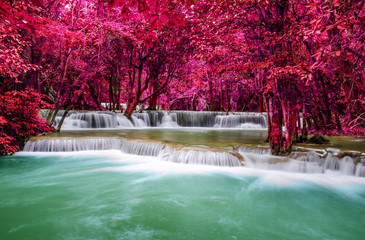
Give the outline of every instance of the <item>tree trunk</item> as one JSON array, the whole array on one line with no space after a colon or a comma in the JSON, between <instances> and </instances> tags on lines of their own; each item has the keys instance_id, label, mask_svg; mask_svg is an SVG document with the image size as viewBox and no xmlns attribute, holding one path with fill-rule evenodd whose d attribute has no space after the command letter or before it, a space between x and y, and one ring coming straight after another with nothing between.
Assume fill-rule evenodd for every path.
<instances>
[{"instance_id":1,"label":"tree trunk","mask_svg":"<svg viewBox=\"0 0 365 240\"><path fill-rule=\"evenodd\" d=\"M211 111L215 111L215 107L213 93L213 86L212 82L208 76L207 74L207 78L209 85L209 102L210 100L209 109Z\"/></svg>"},{"instance_id":2,"label":"tree trunk","mask_svg":"<svg viewBox=\"0 0 365 240\"><path fill-rule=\"evenodd\" d=\"M52 110L50 109L47 115L46 122L50 123L50 122L55 110Z\"/></svg>"},{"instance_id":3,"label":"tree trunk","mask_svg":"<svg viewBox=\"0 0 365 240\"><path fill-rule=\"evenodd\" d=\"M124 115L130 119L131 120L132 118L131 117L138 104L138 100L136 99L135 99L130 103L129 103L125 112Z\"/></svg>"},{"instance_id":4,"label":"tree trunk","mask_svg":"<svg viewBox=\"0 0 365 240\"><path fill-rule=\"evenodd\" d=\"M56 108L53 113L53 115L51 121L48 123L51 125L53 125L54 122L58 113L59 110L60 109Z\"/></svg>"},{"instance_id":5,"label":"tree trunk","mask_svg":"<svg viewBox=\"0 0 365 240\"><path fill-rule=\"evenodd\" d=\"M272 130L272 115L271 104L272 106L271 98L267 98L266 100L266 104L267 120L268 130L268 134L267 138L265 142L269 142L270 140L270 134Z\"/></svg>"},{"instance_id":6,"label":"tree trunk","mask_svg":"<svg viewBox=\"0 0 365 240\"><path fill-rule=\"evenodd\" d=\"M69 111L70 110L65 110L65 112L64 112L60 122L59 122L58 126L56 130L58 132L60 132L60 130L67 115Z\"/></svg>"},{"instance_id":7,"label":"tree trunk","mask_svg":"<svg viewBox=\"0 0 365 240\"><path fill-rule=\"evenodd\" d=\"M271 131L267 134L269 135L270 149L272 154L275 155L281 155L282 145L283 147L282 130L282 124L281 113L279 112L278 105L278 100L274 99L272 100L271 115L272 115L271 120Z\"/></svg>"},{"instance_id":8,"label":"tree trunk","mask_svg":"<svg viewBox=\"0 0 365 240\"><path fill-rule=\"evenodd\" d=\"M192 98L190 110L195 111L196 110L195 107L195 93L194 93Z\"/></svg>"},{"instance_id":9,"label":"tree trunk","mask_svg":"<svg viewBox=\"0 0 365 240\"><path fill-rule=\"evenodd\" d=\"M109 79L109 109L110 111L114 110L113 91L113 76L112 73Z\"/></svg>"},{"instance_id":10,"label":"tree trunk","mask_svg":"<svg viewBox=\"0 0 365 240\"><path fill-rule=\"evenodd\" d=\"M231 111L231 103L230 99L231 101L230 96L230 88L228 80L226 82L226 94L227 108L227 112Z\"/></svg>"},{"instance_id":11,"label":"tree trunk","mask_svg":"<svg viewBox=\"0 0 365 240\"><path fill-rule=\"evenodd\" d=\"M118 81L117 88L118 86L117 92L117 94L116 105L117 103L116 108L118 110L122 109L121 108L120 103L121 91L121 87L120 80L118 77Z\"/></svg>"},{"instance_id":12,"label":"tree trunk","mask_svg":"<svg viewBox=\"0 0 365 240\"><path fill-rule=\"evenodd\" d=\"M149 101L149 105L148 109L151 110L156 110L157 108L157 102L158 96L159 95L155 94L153 95L152 95Z\"/></svg>"},{"instance_id":13,"label":"tree trunk","mask_svg":"<svg viewBox=\"0 0 365 240\"><path fill-rule=\"evenodd\" d=\"M263 97L260 93L258 96L258 101L259 109L258 107L259 112L264 112L265 111L264 109L264 105L263 101L264 103Z\"/></svg>"},{"instance_id":14,"label":"tree trunk","mask_svg":"<svg viewBox=\"0 0 365 240\"><path fill-rule=\"evenodd\" d=\"M295 115L290 109L284 101L279 99L278 96L273 96L272 102L270 110L271 114L271 128L269 132L268 131L268 136L270 144L270 150L273 155L287 155L291 152L292 146L292 137L294 132L294 128L293 123L295 124ZM284 122L285 130L284 135L282 128Z\"/></svg>"}]
</instances>

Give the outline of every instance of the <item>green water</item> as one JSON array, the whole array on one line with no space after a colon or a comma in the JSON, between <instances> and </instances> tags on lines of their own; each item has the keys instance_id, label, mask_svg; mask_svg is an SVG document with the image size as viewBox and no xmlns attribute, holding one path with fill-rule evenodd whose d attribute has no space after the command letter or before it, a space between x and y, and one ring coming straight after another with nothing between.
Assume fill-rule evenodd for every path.
<instances>
[{"instance_id":1,"label":"green water","mask_svg":"<svg viewBox=\"0 0 365 240\"><path fill-rule=\"evenodd\" d=\"M166 143L190 145L221 146L228 146L240 144L255 144L260 143L264 144L267 136L267 130L247 130L243 131L238 129L224 129L224 131L205 128L189 128L185 129L177 128L156 129L150 128L140 129L128 129L118 130L114 129L104 130L96 130L92 131L88 130L83 130L63 131L59 133L52 133L42 137L42 138L75 137L120 137L132 139L136 139L156 141L160 141Z\"/></svg>"},{"instance_id":2,"label":"green water","mask_svg":"<svg viewBox=\"0 0 365 240\"><path fill-rule=\"evenodd\" d=\"M332 178L327 179L329 184L321 185L315 182L295 180L291 174L288 183L278 185L260 177L268 173L263 172L256 176L248 171L219 169L214 167L173 164L164 165L155 160L140 161L126 155L107 151L103 152L74 153L58 155L43 154L32 156L22 155L0 158L0 239L8 240L15 239L129 239L137 240L154 239L264 239L304 239L339 239L348 240L365 239L365 184L349 184L353 178L347 177L347 184L330 187ZM312 175L326 182L327 175L319 176ZM271 176L287 176L275 172Z\"/></svg>"},{"instance_id":3,"label":"green water","mask_svg":"<svg viewBox=\"0 0 365 240\"><path fill-rule=\"evenodd\" d=\"M222 147L243 145L260 145L268 147L268 143L264 143L267 137L267 130L251 130L229 129L219 130L221 129L197 128L166 128L164 129L142 128L140 129L127 129L119 130L115 129L99 130L83 130L63 131L59 133L51 133L41 137L44 138L50 138L69 137L73 138L84 137L117 137L155 141L159 141L172 144L195 145L202 145L212 147ZM295 146L310 148L314 148L325 149L329 147L333 148L337 148L345 151L349 150L365 152L365 138L338 137L334 136L330 137L325 137L330 140L330 144L321 144L317 145L313 144L296 144Z\"/></svg>"}]
</instances>

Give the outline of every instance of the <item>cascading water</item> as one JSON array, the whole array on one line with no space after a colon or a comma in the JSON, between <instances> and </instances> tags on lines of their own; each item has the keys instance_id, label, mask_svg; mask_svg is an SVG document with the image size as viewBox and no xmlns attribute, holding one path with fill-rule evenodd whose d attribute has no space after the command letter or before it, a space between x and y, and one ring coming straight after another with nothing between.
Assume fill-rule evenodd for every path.
<instances>
[{"instance_id":1,"label":"cascading water","mask_svg":"<svg viewBox=\"0 0 365 240\"><path fill-rule=\"evenodd\" d=\"M266 128L267 126L267 122L265 114L249 113L244 114L238 113L235 114L231 115L218 115L216 118L216 122L214 126L214 127L223 128L234 128L253 129L259 129Z\"/></svg>"},{"instance_id":2,"label":"cascading water","mask_svg":"<svg viewBox=\"0 0 365 240\"><path fill-rule=\"evenodd\" d=\"M166 128L189 127L220 128L228 128L251 129L259 130L267 128L266 114L262 113L232 113L228 114L221 112L209 112L157 111L134 113L130 120L121 113L105 112L72 112L66 117L62 126L62 130L87 129L94 128L92 129L119 128L138 128L155 127ZM60 112L56 118L54 126L58 126L59 122L62 117L62 112Z\"/></svg>"},{"instance_id":3,"label":"cascading water","mask_svg":"<svg viewBox=\"0 0 365 240\"><path fill-rule=\"evenodd\" d=\"M177 163L211 165L220 166L239 167L243 165L248 168L267 170L273 170L290 172L309 173L318 173L322 174L335 173L346 175L351 175L361 177L365 177L365 155L358 152L342 152L336 149L329 148L325 150L309 149L298 151L294 151L290 156L272 156L268 148L254 148L240 147L236 151L226 150L212 150L204 148L194 147L176 147L159 142L132 140L121 138L84 138L78 138L36 139L28 141L24 147L24 151L35 152L61 152L107 150L119 150L124 153L142 156L150 156L155 157L160 160Z\"/></svg>"},{"instance_id":4,"label":"cascading water","mask_svg":"<svg viewBox=\"0 0 365 240\"><path fill-rule=\"evenodd\" d=\"M275 156L271 155L269 150L248 148L240 148L239 152L243 157L247 167L256 169L275 170L291 172L308 173L337 173L345 175L351 175L361 177L365 177L365 154L361 154L360 152L342 152L336 149L329 148L326 150L322 150L310 149L306 152L294 151L291 155L284 157Z\"/></svg>"},{"instance_id":5,"label":"cascading water","mask_svg":"<svg viewBox=\"0 0 365 240\"><path fill-rule=\"evenodd\" d=\"M166 161L178 163L193 164L200 164L209 165L222 166L237 167L242 165L238 158L231 153L226 152L206 151L201 151L194 149L186 149L178 150L168 147L160 154L161 159Z\"/></svg>"},{"instance_id":6,"label":"cascading water","mask_svg":"<svg viewBox=\"0 0 365 240\"><path fill-rule=\"evenodd\" d=\"M365 153L345 151L350 148L363 152L365 142L360 139L344 142L352 146L345 146L332 141L332 146L342 150L327 148L323 150L296 148L292 154L286 157L272 156L265 141L266 137L264 114L233 114L216 113L148 112L136 113L129 119L119 113L94 112L88 116L85 112L67 116L69 131L56 132L33 138L26 143L24 150L13 155L0 158L0 179L2 194L0 200L0 239L26 239L33 235L38 239L236 239L339 239L364 239L363 217L365 212ZM255 116L255 120L247 120L251 115ZM96 125L104 130L95 131ZM191 130L183 127L196 127Z\"/></svg>"},{"instance_id":7,"label":"cascading water","mask_svg":"<svg viewBox=\"0 0 365 240\"><path fill-rule=\"evenodd\" d=\"M24 152L69 152L78 151L111 150L119 150L124 153L142 156L151 156L156 157L161 160L173 162L177 163L205 165L226 166L230 167L241 166L241 162L238 157L231 153L224 151L214 151L214 152L196 149L177 149L159 142L141 141L113 138L78 138L74 139L66 138L61 138L57 139L40 139L28 141L24 147Z\"/></svg>"},{"instance_id":8,"label":"cascading water","mask_svg":"<svg viewBox=\"0 0 365 240\"><path fill-rule=\"evenodd\" d=\"M62 126L62 130L69 130L83 128L116 128L120 125L118 119L113 112L70 112L65 119ZM60 114L62 114L62 112L56 117L55 126L58 126L59 122L61 118Z\"/></svg>"}]
</instances>

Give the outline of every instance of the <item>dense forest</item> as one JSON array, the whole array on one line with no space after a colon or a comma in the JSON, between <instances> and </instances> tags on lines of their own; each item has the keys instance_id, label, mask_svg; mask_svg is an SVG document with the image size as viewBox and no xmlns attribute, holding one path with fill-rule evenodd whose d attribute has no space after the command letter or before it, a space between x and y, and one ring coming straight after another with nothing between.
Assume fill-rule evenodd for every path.
<instances>
[{"instance_id":1,"label":"dense forest","mask_svg":"<svg viewBox=\"0 0 365 240\"><path fill-rule=\"evenodd\" d=\"M353 135L365 136L365 1L359 0L192 0L0 0L0 154L7 154L19 150L19 143L29 136L52 130L49 123L38 116L39 107L57 110L102 110L123 111L129 118L139 105L151 110L242 111L267 112L269 139L272 153L278 155L290 152L292 141L305 141L309 133Z\"/></svg>"}]
</instances>

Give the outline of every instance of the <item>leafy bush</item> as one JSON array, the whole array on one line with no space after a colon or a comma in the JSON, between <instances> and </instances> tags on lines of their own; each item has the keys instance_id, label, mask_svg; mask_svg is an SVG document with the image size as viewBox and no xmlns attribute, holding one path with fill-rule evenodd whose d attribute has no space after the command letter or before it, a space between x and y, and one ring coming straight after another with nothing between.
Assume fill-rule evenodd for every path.
<instances>
[{"instance_id":1,"label":"leafy bush","mask_svg":"<svg viewBox=\"0 0 365 240\"><path fill-rule=\"evenodd\" d=\"M39 134L45 132L51 131L50 126L42 118L38 116L39 108L48 106L42 99L41 95L28 88L24 92L14 91L5 92L3 95L0 95L0 155L4 155L16 152L30 136Z\"/></svg>"}]
</instances>

